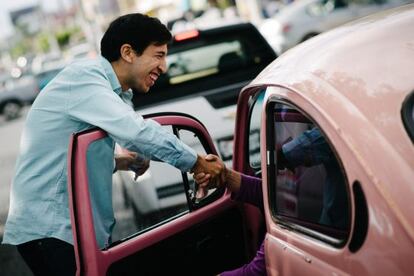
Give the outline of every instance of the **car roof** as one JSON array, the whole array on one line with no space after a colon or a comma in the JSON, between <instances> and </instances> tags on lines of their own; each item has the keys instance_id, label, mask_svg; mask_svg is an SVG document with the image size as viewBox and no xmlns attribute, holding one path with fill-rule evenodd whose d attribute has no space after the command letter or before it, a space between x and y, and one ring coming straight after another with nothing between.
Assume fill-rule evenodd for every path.
<instances>
[{"instance_id":1,"label":"car roof","mask_svg":"<svg viewBox=\"0 0 414 276\"><path fill-rule=\"evenodd\" d=\"M274 86L287 88L292 94L286 94L287 98L300 98L317 107L321 116L329 120L343 139L358 157L361 165L371 178L390 205L395 207L395 202L410 202L414 193L412 188L414 176L414 151L413 144L403 124L401 113L403 103L414 90L414 79L412 75L414 71L414 5L407 5L367 17L340 27L309 40L287 51L262 71L244 90L258 86ZM409 225L411 237L414 238L414 205L408 203L411 207L394 209L405 226ZM395 185L405 183L410 180L409 185Z\"/></svg>"},{"instance_id":2,"label":"car roof","mask_svg":"<svg viewBox=\"0 0 414 276\"><path fill-rule=\"evenodd\" d=\"M252 86L267 85L281 86L295 90L306 90L305 97L317 99L328 93L336 99L336 104L343 104L351 106L360 112L369 121L379 128L392 127L392 125L385 122L384 116L390 115L395 117L396 112L400 113L402 103L409 93L414 90L414 79L412 75L414 68L414 33L412 28L414 23L414 4L401 7L356 21L320 35L293 48L282 55L263 70L245 89ZM327 110L335 111L336 107L330 103L326 106ZM315 87L315 85L321 86L322 82L325 87Z\"/></svg>"}]
</instances>

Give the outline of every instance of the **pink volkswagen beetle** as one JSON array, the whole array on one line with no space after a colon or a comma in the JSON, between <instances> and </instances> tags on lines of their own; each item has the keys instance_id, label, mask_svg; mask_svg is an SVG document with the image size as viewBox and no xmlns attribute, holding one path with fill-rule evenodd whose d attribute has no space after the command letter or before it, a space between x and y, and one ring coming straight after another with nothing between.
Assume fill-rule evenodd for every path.
<instances>
[{"instance_id":1,"label":"pink volkswagen beetle","mask_svg":"<svg viewBox=\"0 0 414 276\"><path fill-rule=\"evenodd\" d=\"M106 248L98 248L96 240L88 186L88 147L108 135L98 129L73 135L69 158L72 224L79 275L213 275L242 265L250 260L264 238L267 275L410 275L414 269L414 92L414 5L409 5L357 21L311 39L290 50L273 62L242 90L239 97L234 141L225 141L233 144L233 166L235 170L262 178L264 203L264 215L248 204L242 205L232 201L229 191L220 189L212 190L202 201L194 199L195 184L190 175L182 174L182 183L177 184L188 199L187 204L178 210L172 210L169 218L126 234L114 232L112 244ZM217 153L206 128L195 118L176 113L164 114L148 116L169 128L188 144L200 152ZM323 140L323 150L331 156L323 162L312 162L322 157L319 151L298 152L306 156L308 162L289 169L278 167L277 149L316 129ZM115 215L120 222L127 214L115 206Z\"/></svg>"}]
</instances>

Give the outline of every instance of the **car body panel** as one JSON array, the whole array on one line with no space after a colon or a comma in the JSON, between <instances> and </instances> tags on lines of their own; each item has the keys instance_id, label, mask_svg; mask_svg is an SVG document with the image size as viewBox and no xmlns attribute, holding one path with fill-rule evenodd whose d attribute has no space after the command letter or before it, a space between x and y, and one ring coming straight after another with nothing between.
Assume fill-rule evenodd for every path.
<instances>
[{"instance_id":1,"label":"car body panel","mask_svg":"<svg viewBox=\"0 0 414 276\"><path fill-rule=\"evenodd\" d=\"M268 233L266 248L267 263L269 275L297 275L314 266L319 267L321 273L347 273L355 275L374 275L407 274L412 268L412 251L414 240L414 206L409 202L413 199L414 159L414 148L401 119L402 103L414 89L414 79L408 76L414 69L414 52L412 46L414 39L412 28L414 20L414 6L410 5L345 25L301 44L283 55L265 69L245 90L261 87L275 87L268 90L267 99L284 99L295 104L316 121L334 143L347 175L351 191L355 181L360 182L367 201L369 212L368 232L361 249L354 253L349 250L350 238L345 247L333 248L297 233L282 228L272 216L268 207L267 184L264 189L267 229ZM351 209L355 210L355 199L351 192ZM267 163L266 155L262 153L262 165ZM265 128L262 124L262 137L266 137ZM323 263L331 265L332 269L324 268ZM294 260L299 254L303 261ZM264 174L264 184L268 180Z\"/></svg>"}]
</instances>

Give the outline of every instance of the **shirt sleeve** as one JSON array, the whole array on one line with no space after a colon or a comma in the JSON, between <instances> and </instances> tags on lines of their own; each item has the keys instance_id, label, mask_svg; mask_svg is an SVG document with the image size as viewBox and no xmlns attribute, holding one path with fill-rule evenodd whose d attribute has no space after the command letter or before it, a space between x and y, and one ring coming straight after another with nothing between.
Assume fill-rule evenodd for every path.
<instances>
[{"instance_id":1,"label":"shirt sleeve","mask_svg":"<svg viewBox=\"0 0 414 276\"><path fill-rule=\"evenodd\" d=\"M146 158L154 160L160 160L168 163L182 171L190 171L195 164L197 156L194 150L179 140L176 136L169 132L156 122L152 120L145 120L138 114L113 91L103 72L96 70L81 70L73 72L76 82L72 81L66 105L67 109L67 113L72 119L82 121L100 128L104 130L117 142L122 146L130 150L138 152Z\"/></svg>"},{"instance_id":2,"label":"shirt sleeve","mask_svg":"<svg viewBox=\"0 0 414 276\"><path fill-rule=\"evenodd\" d=\"M232 198L234 200L251 204L259 208L263 214L264 208L263 199L262 184L262 180L259 178L241 174L241 183L240 190L236 193L232 193Z\"/></svg>"}]
</instances>

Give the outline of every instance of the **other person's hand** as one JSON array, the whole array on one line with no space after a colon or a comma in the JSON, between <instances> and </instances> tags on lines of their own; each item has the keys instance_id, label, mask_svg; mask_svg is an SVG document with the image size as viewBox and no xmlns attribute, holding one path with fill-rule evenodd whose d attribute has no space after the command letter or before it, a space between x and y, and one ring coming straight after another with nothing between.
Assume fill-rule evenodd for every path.
<instances>
[{"instance_id":1,"label":"other person's hand","mask_svg":"<svg viewBox=\"0 0 414 276\"><path fill-rule=\"evenodd\" d=\"M205 171L201 171L197 173L194 171L194 179L198 187L196 194L196 198L199 199L204 198L208 194L208 190L213 188L217 188L222 186L226 180L226 168L223 161L217 156L212 154L204 156L204 160L210 163L214 164L214 168L216 173L217 173L215 177L211 177L213 175Z\"/></svg>"}]
</instances>

